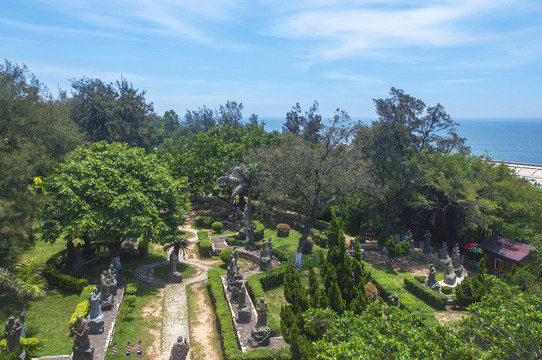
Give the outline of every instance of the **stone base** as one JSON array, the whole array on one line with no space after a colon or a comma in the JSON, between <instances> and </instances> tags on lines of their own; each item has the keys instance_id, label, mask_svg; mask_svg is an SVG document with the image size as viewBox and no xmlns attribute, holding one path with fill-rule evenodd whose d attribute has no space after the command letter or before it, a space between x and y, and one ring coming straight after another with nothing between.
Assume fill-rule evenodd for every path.
<instances>
[{"instance_id":1,"label":"stone base","mask_svg":"<svg viewBox=\"0 0 542 360\"><path fill-rule=\"evenodd\" d=\"M246 242L245 245L245 250L254 251L258 250L257 249L255 243L251 242Z\"/></svg>"},{"instance_id":2,"label":"stone base","mask_svg":"<svg viewBox=\"0 0 542 360\"><path fill-rule=\"evenodd\" d=\"M118 290L118 286L116 284L114 285L109 285L109 293L114 296L116 296L117 290Z\"/></svg>"},{"instance_id":3,"label":"stone base","mask_svg":"<svg viewBox=\"0 0 542 360\"><path fill-rule=\"evenodd\" d=\"M108 311L112 309L113 307L114 300L112 295L110 295L107 300L102 300L100 304L101 310L104 311Z\"/></svg>"},{"instance_id":4,"label":"stone base","mask_svg":"<svg viewBox=\"0 0 542 360\"><path fill-rule=\"evenodd\" d=\"M445 275L444 278L444 283L445 283L449 285L454 285L456 281L457 277L454 275L455 276L449 275Z\"/></svg>"},{"instance_id":5,"label":"stone base","mask_svg":"<svg viewBox=\"0 0 542 360\"><path fill-rule=\"evenodd\" d=\"M461 277L467 276L467 273L466 269L462 266L461 266L457 269L455 269L455 273L458 278L463 278Z\"/></svg>"},{"instance_id":6,"label":"stone base","mask_svg":"<svg viewBox=\"0 0 542 360\"><path fill-rule=\"evenodd\" d=\"M104 332L104 316L102 313L101 315L94 319L87 319L87 321L89 328L89 334L100 334Z\"/></svg>"},{"instance_id":7,"label":"stone base","mask_svg":"<svg viewBox=\"0 0 542 360\"><path fill-rule=\"evenodd\" d=\"M271 263L271 259L269 258L260 258L260 267L259 267L261 271L266 271L270 269Z\"/></svg>"},{"instance_id":8,"label":"stone base","mask_svg":"<svg viewBox=\"0 0 542 360\"><path fill-rule=\"evenodd\" d=\"M440 292L441 287L439 283L438 282L433 284L425 283L425 287L426 286L435 291L436 292Z\"/></svg>"},{"instance_id":9,"label":"stone base","mask_svg":"<svg viewBox=\"0 0 542 360\"><path fill-rule=\"evenodd\" d=\"M93 348L81 348L74 346L73 349L73 360L93 360L94 350Z\"/></svg>"},{"instance_id":10,"label":"stone base","mask_svg":"<svg viewBox=\"0 0 542 360\"><path fill-rule=\"evenodd\" d=\"M238 315L237 322L240 323L250 323L252 318L251 316L252 314L251 309L247 306L243 307L245 308L238 309Z\"/></svg>"},{"instance_id":11,"label":"stone base","mask_svg":"<svg viewBox=\"0 0 542 360\"><path fill-rule=\"evenodd\" d=\"M168 275L168 282L171 283L181 283L183 279L182 274L178 272L173 272Z\"/></svg>"},{"instance_id":12,"label":"stone base","mask_svg":"<svg viewBox=\"0 0 542 360\"><path fill-rule=\"evenodd\" d=\"M251 337L249 340L249 343L251 347L258 347L269 346L270 344L270 336L271 332L269 328L267 327L265 328L258 328L260 329L255 328L252 330Z\"/></svg>"}]
</instances>

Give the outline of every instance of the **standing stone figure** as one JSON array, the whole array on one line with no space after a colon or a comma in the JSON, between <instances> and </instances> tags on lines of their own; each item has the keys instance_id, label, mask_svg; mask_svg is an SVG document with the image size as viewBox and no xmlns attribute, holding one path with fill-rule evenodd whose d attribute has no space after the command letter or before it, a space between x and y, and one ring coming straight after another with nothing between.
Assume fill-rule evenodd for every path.
<instances>
[{"instance_id":1,"label":"standing stone figure","mask_svg":"<svg viewBox=\"0 0 542 360\"><path fill-rule=\"evenodd\" d=\"M459 247L457 243L456 243L452 251L452 260L454 269L459 269L459 268L461 265Z\"/></svg>"},{"instance_id":2,"label":"standing stone figure","mask_svg":"<svg viewBox=\"0 0 542 360\"><path fill-rule=\"evenodd\" d=\"M87 321L89 328L89 334L99 334L103 333L104 329L104 316L101 310L99 292L97 287L94 287L93 291L90 296L90 312Z\"/></svg>"},{"instance_id":3,"label":"standing stone figure","mask_svg":"<svg viewBox=\"0 0 542 360\"><path fill-rule=\"evenodd\" d=\"M406 234L406 240L409 242L411 250L413 247L414 249L414 242L412 233L410 229L409 229Z\"/></svg>"},{"instance_id":4,"label":"standing stone figure","mask_svg":"<svg viewBox=\"0 0 542 360\"><path fill-rule=\"evenodd\" d=\"M446 267L446 272L444 278L444 282L449 285L454 285L456 281L456 277L454 269L451 258L447 255L445 263Z\"/></svg>"},{"instance_id":5,"label":"standing stone figure","mask_svg":"<svg viewBox=\"0 0 542 360\"><path fill-rule=\"evenodd\" d=\"M237 267L233 253L230 256L230 262L227 271L227 280L228 284L227 289L228 291L232 291L234 286L236 270Z\"/></svg>"},{"instance_id":6,"label":"standing stone figure","mask_svg":"<svg viewBox=\"0 0 542 360\"><path fill-rule=\"evenodd\" d=\"M250 323L251 319L251 308L247 306L246 295L247 293L244 281L241 281L239 285L238 306L237 308L238 314L237 322L242 323Z\"/></svg>"},{"instance_id":7,"label":"standing stone figure","mask_svg":"<svg viewBox=\"0 0 542 360\"><path fill-rule=\"evenodd\" d=\"M270 260L271 258L272 260L274 253L272 239L273 238L269 238L268 245L267 243Z\"/></svg>"},{"instance_id":8,"label":"standing stone figure","mask_svg":"<svg viewBox=\"0 0 542 360\"><path fill-rule=\"evenodd\" d=\"M74 276L80 279L83 275L82 253L81 247L81 243L78 243L74 250Z\"/></svg>"},{"instance_id":9,"label":"standing stone figure","mask_svg":"<svg viewBox=\"0 0 542 360\"><path fill-rule=\"evenodd\" d=\"M428 282L427 280L426 286L437 292L440 292L440 286L437 281L436 276L436 270L433 264L430 264L430 273L428 277Z\"/></svg>"},{"instance_id":10,"label":"standing stone figure","mask_svg":"<svg viewBox=\"0 0 542 360\"><path fill-rule=\"evenodd\" d=\"M113 265L114 264L110 264L106 274L106 279L109 285L109 292L114 296L116 295L118 284L116 273L116 271Z\"/></svg>"},{"instance_id":11,"label":"standing stone figure","mask_svg":"<svg viewBox=\"0 0 542 360\"><path fill-rule=\"evenodd\" d=\"M261 297L259 302L256 306L257 314L257 322L255 326L252 330L251 337L249 340L249 344L253 347L262 346L268 346L270 343L270 336L271 332L267 324L267 320L268 310L267 305L263 297Z\"/></svg>"},{"instance_id":12,"label":"standing stone figure","mask_svg":"<svg viewBox=\"0 0 542 360\"><path fill-rule=\"evenodd\" d=\"M81 359L92 360L93 358L93 348L90 347L89 328L87 323L80 314L78 315L74 324L74 334L73 339L74 343L73 348L73 360L83 360Z\"/></svg>"},{"instance_id":13,"label":"standing stone figure","mask_svg":"<svg viewBox=\"0 0 542 360\"><path fill-rule=\"evenodd\" d=\"M23 326L19 320L19 319L15 320L12 314L8 319L5 328L5 334L7 342L8 350L10 352L16 349L20 344L21 333Z\"/></svg>"},{"instance_id":14,"label":"standing stone figure","mask_svg":"<svg viewBox=\"0 0 542 360\"><path fill-rule=\"evenodd\" d=\"M255 241L255 237L254 232L256 227L254 223L251 223L251 224L247 230L247 234L248 234L247 240L245 244L245 249L251 251L252 251L256 250Z\"/></svg>"},{"instance_id":15,"label":"standing stone figure","mask_svg":"<svg viewBox=\"0 0 542 360\"><path fill-rule=\"evenodd\" d=\"M269 255L269 250L267 242L264 238L262 244L262 248L260 252L260 260L259 258L260 265L260 269L261 271L265 271L269 269L270 265L271 259Z\"/></svg>"},{"instance_id":16,"label":"standing stone figure","mask_svg":"<svg viewBox=\"0 0 542 360\"><path fill-rule=\"evenodd\" d=\"M172 346L171 352L169 360L185 360L187 357L189 350L189 346L186 337L183 342L183 340L182 336L179 336L176 343Z\"/></svg>"},{"instance_id":17,"label":"standing stone figure","mask_svg":"<svg viewBox=\"0 0 542 360\"><path fill-rule=\"evenodd\" d=\"M100 280L100 298L101 310L111 310L113 306L114 297L110 293L109 288L110 284L107 280L107 274L105 270L101 273Z\"/></svg>"},{"instance_id":18,"label":"standing stone figure","mask_svg":"<svg viewBox=\"0 0 542 360\"><path fill-rule=\"evenodd\" d=\"M238 265L236 270L235 279L234 283L232 287L231 302L234 303L238 303L239 297L239 293L241 289L241 284L244 283L243 272L239 265Z\"/></svg>"},{"instance_id":19,"label":"standing stone figure","mask_svg":"<svg viewBox=\"0 0 542 360\"><path fill-rule=\"evenodd\" d=\"M173 283L178 283L182 282L182 274L177 271L177 265L179 261L178 257L175 251L171 251L170 256L170 267L168 275L168 282Z\"/></svg>"}]
</instances>

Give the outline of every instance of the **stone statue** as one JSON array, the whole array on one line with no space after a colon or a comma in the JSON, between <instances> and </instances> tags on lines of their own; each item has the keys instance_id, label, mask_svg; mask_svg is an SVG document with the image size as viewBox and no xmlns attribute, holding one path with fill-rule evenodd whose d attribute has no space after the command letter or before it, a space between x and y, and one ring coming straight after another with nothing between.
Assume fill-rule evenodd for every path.
<instances>
[{"instance_id":1,"label":"stone statue","mask_svg":"<svg viewBox=\"0 0 542 360\"><path fill-rule=\"evenodd\" d=\"M254 223L251 223L247 230L247 240L245 244L245 249L251 251L252 251L256 250L255 241L255 237L254 232L256 227Z\"/></svg>"},{"instance_id":2,"label":"stone statue","mask_svg":"<svg viewBox=\"0 0 542 360\"><path fill-rule=\"evenodd\" d=\"M233 257L235 262L236 267L237 267L238 259L238 254L237 247L233 247L232 254Z\"/></svg>"},{"instance_id":3,"label":"stone statue","mask_svg":"<svg viewBox=\"0 0 542 360\"><path fill-rule=\"evenodd\" d=\"M238 265L236 270L235 279L234 283L232 287L231 302L234 303L238 303L239 297L239 293L241 289L241 284L244 284L243 272L239 265Z\"/></svg>"},{"instance_id":4,"label":"stone statue","mask_svg":"<svg viewBox=\"0 0 542 360\"><path fill-rule=\"evenodd\" d=\"M113 306L113 303L114 299L112 294L110 294L109 287L109 283L106 276L107 274L105 270L101 273L100 280L100 298L101 310L111 310Z\"/></svg>"},{"instance_id":5,"label":"stone statue","mask_svg":"<svg viewBox=\"0 0 542 360\"><path fill-rule=\"evenodd\" d=\"M189 346L186 337L183 342L183 340L182 336L179 336L176 343L172 346L171 352L169 360L185 360L187 357L189 350Z\"/></svg>"},{"instance_id":6,"label":"stone statue","mask_svg":"<svg viewBox=\"0 0 542 360\"><path fill-rule=\"evenodd\" d=\"M433 264L429 264L430 270L429 277L428 275L428 280L425 285L433 290L437 292L440 292L440 285L437 280L436 277L436 270Z\"/></svg>"},{"instance_id":7,"label":"stone statue","mask_svg":"<svg viewBox=\"0 0 542 360\"><path fill-rule=\"evenodd\" d=\"M409 242L411 250L413 247L414 249L414 242L412 233L410 229L409 229L406 234L406 240Z\"/></svg>"},{"instance_id":8,"label":"stone statue","mask_svg":"<svg viewBox=\"0 0 542 360\"><path fill-rule=\"evenodd\" d=\"M89 328L87 323L81 315L77 315L76 321L74 323L74 334L73 339L74 343L74 347L77 347L81 349L89 348L90 346L89 332Z\"/></svg>"},{"instance_id":9,"label":"stone statue","mask_svg":"<svg viewBox=\"0 0 542 360\"><path fill-rule=\"evenodd\" d=\"M269 238L268 245L267 243L270 260L271 258L272 260L274 253L272 239L273 238Z\"/></svg>"},{"instance_id":10,"label":"stone statue","mask_svg":"<svg viewBox=\"0 0 542 360\"><path fill-rule=\"evenodd\" d=\"M249 344L253 347L262 346L268 346L270 343L270 336L271 332L267 324L267 320L268 310L267 305L263 297L261 297L259 302L256 306L257 316L257 321L255 326L252 331L251 336L249 340Z\"/></svg>"},{"instance_id":11,"label":"stone statue","mask_svg":"<svg viewBox=\"0 0 542 360\"><path fill-rule=\"evenodd\" d=\"M394 294L389 296L388 301L392 306L400 307L400 300L397 294Z\"/></svg>"},{"instance_id":12,"label":"stone statue","mask_svg":"<svg viewBox=\"0 0 542 360\"><path fill-rule=\"evenodd\" d=\"M451 258L447 255L445 263L446 267L446 272L444 278L444 282L449 285L454 285L456 281L456 277L454 269Z\"/></svg>"},{"instance_id":13,"label":"stone statue","mask_svg":"<svg viewBox=\"0 0 542 360\"><path fill-rule=\"evenodd\" d=\"M107 270L106 276L106 280L109 285L109 293L115 296L117 291L118 285L117 277L116 275L116 271L113 265L111 263L109 267Z\"/></svg>"},{"instance_id":14,"label":"stone statue","mask_svg":"<svg viewBox=\"0 0 542 360\"><path fill-rule=\"evenodd\" d=\"M443 241L442 246L439 250L439 259L446 259L449 254L448 253L448 248L446 242Z\"/></svg>"},{"instance_id":15,"label":"stone statue","mask_svg":"<svg viewBox=\"0 0 542 360\"><path fill-rule=\"evenodd\" d=\"M73 348L73 360L93 360L93 351L94 349L90 347L89 328L87 323L81 315L78 315L74 324L74 334L73 339L74 343Z\"/></svg>"},{"instance_id":16,"label":"stone statue","mask_svg":"<svg viewBox=\"0 0 542 360\"><path fill-rule=\"evenodd\" d=\"M269 250L267 242L264 238L262 244L262 248L260 252L260 260L259 258L260 265L260 269L261 271L265 271L269 269L271 263L271 259L269 255Z\"/></svg>"},{"instance_id":17,"label":"stone statue","mask_svg":"<svg viewBox=\"0 0 542 360\"><path fill-rule=\"evenodd\" d=\"M175 251L171 251L169 261L170 259L170 267L168 275L168 282L173 283L178 283L182 282L182 274L177 271L177 265L179 261L178 257Z\"/></svg>"},{"instance_id":18,"label":"stone statue","mask_svg":"<svg viewBox=\"0 0 542 360\"><path fill-rule=\"evenodd\" d=\"M459 247L457 243L456 243L452 251L452 260L454 269L459 269L459 268L461 265Z\"/></svg>"},{"instance_id":19,"label":"stone statue","mask_svg":"<svg viewBox=\"0 0 542 360\"><path fill-rule=\"evenodd\" d=\"M237 267L233 253L230 256L230 262L228 267L227 278L228 284L227 289L228 291L232 291L234 285L235 279L236 270Z\"/></svg>"},{"instance_id":20,"label":"stone statue","mask_svg":"<svg viewBox=\"0 0 542 360\"><path fill-rule=\"evenodd\" d=\"M432 235L429 230L426 230L426 233L424 234L425 248L429 249L430 248L432 247L431 238L432 240Z\"/></svg>"},{"instance_id":21,"label":"stone statue","mask_svg":"<svg viewBox=\"0 0 542 360\"><path fill-rule=\"evenodd\" d=\"M20 344L21 333L23 329L23 325L21 323L19 319L15 320L12 314L8 319L8 320L5 326L5 334L7 342L8 351L14 351Z\"/></svg>"},{"instance_id":22,"label":"stone statue","mask_svg":"<svg viewBox=\"0 0 542 360\"><path fill-rule=\"evenodd\" d=\"M237 306L238 315L237 322L242 323L250 323L251 319L251 308L247 306L246 295L247 293L244 281L240 281L239 285L238 298L238 308Z\"/></svg>"},{"instance_id":23,"label":"stone statue","mask_svg":"<svg viewBox=\"0 0 542 360\"><path fill-rule=\"evenodd\" d=\"M90 296L90 312L87 321L89 328L89 334L99 334L103 333L104 329L104 316L101 310L99 292L97 287L94 287L93 291Z\"/></svg>"}]
</instances>

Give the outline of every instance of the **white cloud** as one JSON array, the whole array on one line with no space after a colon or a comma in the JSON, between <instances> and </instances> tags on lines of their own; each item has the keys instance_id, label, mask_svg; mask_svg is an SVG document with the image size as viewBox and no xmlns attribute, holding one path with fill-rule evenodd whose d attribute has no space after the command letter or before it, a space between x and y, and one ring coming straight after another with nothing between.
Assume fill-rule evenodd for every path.
<instances>
[{"instance_id":1,"label":"white cloud","mask_svg":"<svg viewBox=\"0 0 542 360\"><path fill-rule=\"evenodd\" d=\"M377 83L382 81L378 79L373 77L367 77L358 75L354 75L342 72L334 71L327 71L329 72L324 72L320 75L325 79L340 80L346 80L354 82L367 83Z\"/></svg>"}]
</instances>

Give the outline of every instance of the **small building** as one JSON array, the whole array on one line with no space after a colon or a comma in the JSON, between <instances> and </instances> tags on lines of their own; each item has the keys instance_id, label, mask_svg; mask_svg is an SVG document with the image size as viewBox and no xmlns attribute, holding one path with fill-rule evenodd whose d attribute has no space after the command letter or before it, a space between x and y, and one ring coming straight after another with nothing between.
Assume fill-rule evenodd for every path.
<instances>
[{"instance_id":1,"label":"small building","mask_svg":"<svg viewBox=\"0 0 542 360\"><path fill-rule=\"evenodd\" d=\"M484 251L484 256L488 273L498 275L502 274L511 270L514 264L521 267L529 263L532 257L529 253L537 248L525 244L519 243L501 236L493 236L478 244L478 247Z\"/></svg>"}]
</instances>

